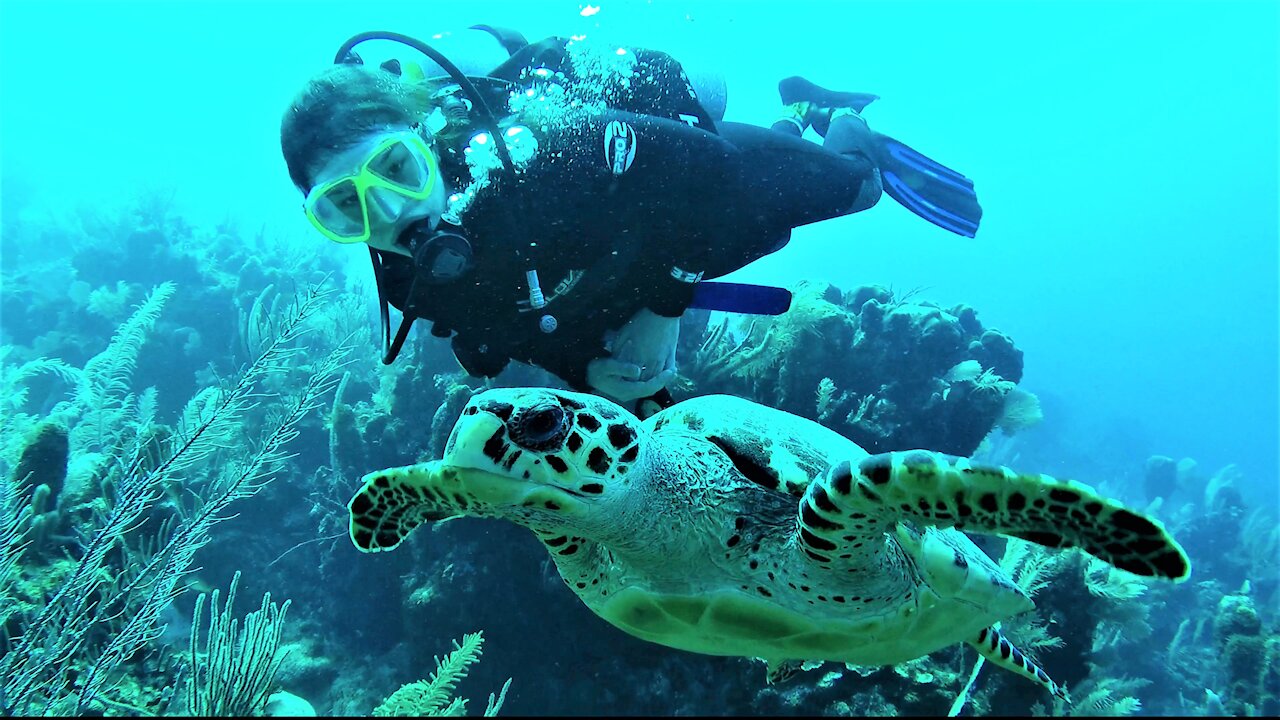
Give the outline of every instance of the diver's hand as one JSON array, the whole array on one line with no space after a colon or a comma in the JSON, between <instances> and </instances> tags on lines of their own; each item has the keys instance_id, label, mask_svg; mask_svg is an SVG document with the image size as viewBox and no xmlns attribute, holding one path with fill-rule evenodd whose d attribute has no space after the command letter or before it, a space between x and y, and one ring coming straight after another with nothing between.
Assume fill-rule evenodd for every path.
<instances>
[{"instance_id":1,"label":"diver's hand","mask_svg":"<svg viewBox=\"0 0 1280 720\"><path fill-rule=\"evenodd\" d=\"M647 380L640 380L642 370L640 366L610 357L593 359L587 366L587 382L593 389L620 404L626 404L638 399L648 397L663 389L675 376L674 368L663 372Z\"/></svg>"},{"instance_id":2,"label":"diver's hand","mask_svg":"<svg viewBox=\"0 0 1280 720\"><path fill-rule=\"evenodd\" d=\"M674 373L676 366L675 354L679 333L680 317L666 317L658 315L643 307L619 331L613 342L611 350L612 357L622 362L640 366L639 380L649 380L665 373Z\"/></svg>"}]
</instances>

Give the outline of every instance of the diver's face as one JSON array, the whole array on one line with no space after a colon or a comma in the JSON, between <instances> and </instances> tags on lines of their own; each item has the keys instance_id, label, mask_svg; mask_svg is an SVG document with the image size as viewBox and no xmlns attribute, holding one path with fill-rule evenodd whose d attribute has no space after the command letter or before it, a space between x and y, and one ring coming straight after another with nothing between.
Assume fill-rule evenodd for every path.
<instances>
[{"instance_id":1,"label":"diver's face","mask_svg":"<svg viewBox=\"0 0 1280 720\"><path fill-rule=\"evenodd\" d=\"M387 187L369 186L365 192L369 230L368 244L377 249L409 255L409 250L397 243L397 239L408 225L427 218L431 227L435 226L446 207L447 190L442 178L437 178L429 195L421 199L413 198ZM351 175L361 168L373 152L389 138L413 131L407 128L389 128L364 137L358 144L330 158L315 177L316 186ZM409 174L428 172L426 159L412 152L404 158L396 158L392 169L398 169L405 163L417 163L419 167L404 169ZM357 197L337 198L338 202L352 204L351 212L359 213Z\"/></svg>"}]
</instances>

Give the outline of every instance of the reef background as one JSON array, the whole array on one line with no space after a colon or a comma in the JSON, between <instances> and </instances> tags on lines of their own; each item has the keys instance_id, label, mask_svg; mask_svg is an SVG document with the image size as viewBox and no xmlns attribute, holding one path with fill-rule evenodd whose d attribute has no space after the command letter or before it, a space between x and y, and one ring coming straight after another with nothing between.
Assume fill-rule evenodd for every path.
<instances>
[{"instance_id":1,"label":"reef background","mask_svg":"<svg viewBox=\"0 0 1280 720\"><path fill-rule=\"evenodd\" d=\"M800 231L787 248L737 278L793 286L797 311L774 322L689 314L682 330L680 395L729 391L823 421L873 450L928 447L1088 482L1161 518L1192 555L1194 578L1182 586L1139 583L1073 556L982 540L1036 595L1038 610L1008 623L1007 631L1073 691L1073 707L1056 707L1035 687L999 670L984 669L966 712L1276 713L1280 687L1276 435L1276 42L1273 4L1120 5L1118 10L1049 4L1019 16L1009 5L815 6L797 18L775 5L610 5L587 17L572 3L530 17L512 4L425 20L407 5L389 5L354 27L310 3L309 23L296 22L297 5L189 5L21 3L3 5L3 233L0 268L5 480L29 479L13 498L28 544L0 590L8 638L41 609L85 553L86 537L120 495L110 470L121 446L137 439L145 459L183 429L181 414L203 391L237 377L312 283L329 289L306 320L289 373L262 375L263 402L239 414L237 431L248 448L337 351L337 359L264 488L239 500L196 557L186 590L161 609L162 632L119 660L93 713L180 712L194 597L241 573L239 615L266 591L292 602L282 630L286 656L271 686L307 698L321 714L367 714L399 686L427 676L451 640L483 628L486 655L457 689L474 704L513 678L504 713L942 713L958 693L975 654L958 646L899 668L850 670L830 664L770 688L758 662L682 654L622 636L589 613L562 586L533 537L504 523L449 522L385 556L360 556L345 538L345 504L363 472L436 456L454 416L478 383L459 377L446 349L419 329L406 356L389 369L376 362L376 314L364 255L311 238L275 146L279 114L293 91L349 34L377 25L422 34L512 15L530 38L594 29L628 36L691 62L749 55L731 67L729 118L768 124L776 107L771 84L792 71L838 86L853 63L857 83L882 95L869 119L977 179L988 216L977 240L956 240L892 207ZM150 549L239 456L233 444L165 486L121 552L103 561L114 582L151 556ZM900 33L863 31L859 57L796 54L796 47L842 47L851 27L886 28L911 20L917 59L895 65ZM224 23L257 52L208 45L187 29ZM1223 44L1193 57L1174 41L1192 29ZM554 383L542 373L514 368L499 384ZM67 90L65 64L102 80ZM122 626L105 621L89 640L96 653ZM111 345L126 327L137 342ZM1244 66L1257 81L1233 83ZM111 379L86 390L85 376Z\"/></svg>"}]
</instances>

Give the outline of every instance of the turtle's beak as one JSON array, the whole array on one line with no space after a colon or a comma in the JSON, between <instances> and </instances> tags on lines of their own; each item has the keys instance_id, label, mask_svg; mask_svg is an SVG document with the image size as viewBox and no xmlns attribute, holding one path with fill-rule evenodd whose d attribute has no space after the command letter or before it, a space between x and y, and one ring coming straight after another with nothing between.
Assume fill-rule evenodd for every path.
<instances>
[{"instance_id":1,"label":"turtle's beak","mask_svg":"<svg viewBox=\"0 0 1280 720\"><path fill-rule=\"evenodd\" d=\"M439 467L439 476L452 480L452 489L439 488L442 504L448 506L447 515L503 519L531 529L542 528L551 520L558 525L572 518L588 516L590 507L579 493L559 487L531 483L481 469L450 465L442 461Z\"/></svg>"}]
</instances>

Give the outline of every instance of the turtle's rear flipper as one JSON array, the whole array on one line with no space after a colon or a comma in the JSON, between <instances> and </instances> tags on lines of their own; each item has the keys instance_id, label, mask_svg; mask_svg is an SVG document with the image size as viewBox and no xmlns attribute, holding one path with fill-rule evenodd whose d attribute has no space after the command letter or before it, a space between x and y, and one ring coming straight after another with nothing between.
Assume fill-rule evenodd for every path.
<instances>
[{"instance_id":1,"label":"turtle's rear flipper","mask_svg":"<svg viewBox=\"0 0 1280 720\"><path fill-rule=\"evenodd\" d=\"M440 520L458 514L458 508L444 501L449 496L434 489L440 484L440 467L438 461L372 472L363 478L363 485L349 503L351 540L363 552L376 552L394 549L415 529L425 522Z\"/></svg>"},{"instance_id":2,"label":"turtle's rear flipper","mask_svg":"<svg viewBox=\"0 0 1280 720\"><path fill-rule=\"evenodd\" d=\"M1000 634L996 626L982 629L975 638L968 640L987 661L1007 670L1014 672L1041 685L1057 696L1068 699L1065 689L1052 680L1044 671L1022 653Z\"/></svg>"},{"instance_id":3,"label":"turtle's rear flipper","mask_svg":"<svg viewBox=\"0 0 1280 720\"><path fill-rule=\"evenodd\" d=\"M798 660L775 660L768 662L766 681L768 685L773 685L782 683L787 681L804 671L805 662Z\"/></svg>"},{"instance_id":4,"label":"turtle's rear flipper","mask_svg":"<svg viewBox=\"0 0 1280 720\"><path fill-rule=\"evenodd\" d=\"M973 467L968 459L919 450L873 455L854 463L842 462L808 489L800 517L811 536L818 536L817 551L839 544L837 537L851 527L861 535L870 530L889 531L891 524L900 519L937 527L952 527L972 532L1013 536L1053 548L1076 547L1121 569L1143 576L1185 580L1191 568L1185 552L1157 521L1137 513L1081 483L1041 475L1019 474L1005 467Z\"/></svg>"}]
</instances>

